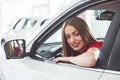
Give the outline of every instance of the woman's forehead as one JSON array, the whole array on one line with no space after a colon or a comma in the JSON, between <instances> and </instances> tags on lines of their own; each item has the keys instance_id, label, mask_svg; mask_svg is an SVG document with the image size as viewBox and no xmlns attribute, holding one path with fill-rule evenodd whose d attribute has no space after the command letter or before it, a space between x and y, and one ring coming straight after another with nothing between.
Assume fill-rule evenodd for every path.
<instances>
[{"instance_id":1,"label":"woman's forehead","mask_svg":"<svg viewBox=\"0 0 120 80\"><path fill-rule=\"evenodd\" d=\"M65 27L65 34L72 33L77 31L74 26L71 26L69 25Z\"/></svg>"}]
</instances>

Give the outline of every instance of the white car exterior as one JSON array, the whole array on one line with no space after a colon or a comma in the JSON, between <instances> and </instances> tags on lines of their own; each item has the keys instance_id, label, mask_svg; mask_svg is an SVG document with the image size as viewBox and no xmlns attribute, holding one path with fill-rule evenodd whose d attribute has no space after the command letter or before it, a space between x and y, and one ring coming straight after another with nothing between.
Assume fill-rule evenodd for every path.
<instances>
[{"instance_id":1,"label":"white car exterior","mask_svg":"<svg viewBox=\"0 0 120 80\"><path fill-rule=\"evenodd\" d=\"M120 20L118 13L120 13L120 9L118 10L115 9L120 8L120 1L118 0L86 0L80 1L82 0L77 0L75 1L63 10L59 12L60 13L50 19L42 26L37 29L38 30L33 33L34 36L30 37L29 40L31 41L27 42L26 40L27 45L25 47L25 42L24 44L26 52L22 57L24 57L24 58L13 56L6 60L7 56L6 47L5 49L2 53L0 57L2 57L1 60L0 64L1 74L5 78L1 78L1 80L48 80L120 80L120 62L116 62L116 60L119 61L119 56L120 55L119 49L120 42L116 42L120 39L119 36L119 25L116 25L112 23L119 22L116 24L120 24ZM108 10L115 11L116 14L111 23L110 28L109 30L108 28L108 32L111 35L107 34L105 37L104 43L102 48L103 48L100 54L99 60L100 59L103 52L105 55L105 58L104 55L102 60L101 60L103 63L106 62L106 64L100 64L100 67L90 68L88 68L71 64L69 63L61 63L57 64L53 63L52 59L55 58L55 55L50 56L49 58L45 55L43 55L47 53L49 55L53 54L56 50L58 46L60 46L61 45L57 44L55 42L59 41L60 36L56 36L54 39L50 36L52 35L54 37L53 33L54 34L56 34L55 30L56 31L60 29L63 21L64 21L70 17L75 16L79 16L84 12L88 11L89 10ZM87 18L94 23L92 24L95 25L95 21L93 21L93 15L92 17L90 16L92 18ZM99 31L102 26L102 29L105 29L105 27L100 25ZM96 25L94 28L92 26L91 28L95 29ZM98 24L103 22L99 22L96 24ZM119 54L119 55L116 56L115 55L115 54ZM51 42L51 43L50 44L47 42ZM56 44L52 44L52 43L53 42ZM114 50L116 51L118 52L114 52ZM108 53L104 53L105 51ZM43 61L40 59L44 59ZM107 45L110 44L111 46ZM85 17L83 16L82 16L83 18ZM98 32L97 32L98 34L100 33ZM105 48L109 47L108 48L108 49ZM4 53L5 50L5 55ZM12 58L17 58L15 59ZM113 42L113 46L112 44ZM114 64L115 62L115 66Z\"/></svg>"}]
</instances>

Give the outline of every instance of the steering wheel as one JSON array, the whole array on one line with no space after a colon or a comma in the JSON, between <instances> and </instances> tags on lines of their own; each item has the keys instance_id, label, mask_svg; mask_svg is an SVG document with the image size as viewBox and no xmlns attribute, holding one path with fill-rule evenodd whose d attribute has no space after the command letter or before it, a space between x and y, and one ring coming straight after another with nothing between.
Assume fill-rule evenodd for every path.
<instances>
[{"instance_id":1,"label":"steering wheel","mask_svg":"<svg viewBox=\"0 0 120 80\"><path fill-rule=\"evenodd\" d=\"M42 57L42 58L51 59L62 56L62 45L58 45L50 47L45 47L41 49L40 47L40 50L37 51L38 55Z\"/></svg>"},{"instance_id":2,"label":"steering wheel","mask_svg":"<svg viewBox=\"0 0 120 80\"><path fill-rule=\"evenodd\" d=\"M58 45L58 46L51 49L50 48L50 52L53 56L51 57L55 57L54 58L63 56L62 53L62 45Z\"/></svg>"}]
</instances>

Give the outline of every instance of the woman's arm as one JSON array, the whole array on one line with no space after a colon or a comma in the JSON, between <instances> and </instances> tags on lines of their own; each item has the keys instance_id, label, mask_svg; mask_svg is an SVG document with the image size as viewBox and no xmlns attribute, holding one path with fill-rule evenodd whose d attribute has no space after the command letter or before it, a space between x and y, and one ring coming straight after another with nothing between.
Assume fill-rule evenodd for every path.
<instances>
[{"instance_id":1,"label":"woman's arm","mask_svg":"<svg viewBox=\"0 0 120 80\"><path fill-rule=\"evenodd\" d=\"M95 66L97 60L100 50L99 49L94 47L93 49L93 47L89 49L88 48L87 52L83 53L80 55L73 57L61 57L54 59L54 62L57 63L60 61L66 62L70 62L74 64L87 67L91 67Z\"/></svg>"}]
</instances>

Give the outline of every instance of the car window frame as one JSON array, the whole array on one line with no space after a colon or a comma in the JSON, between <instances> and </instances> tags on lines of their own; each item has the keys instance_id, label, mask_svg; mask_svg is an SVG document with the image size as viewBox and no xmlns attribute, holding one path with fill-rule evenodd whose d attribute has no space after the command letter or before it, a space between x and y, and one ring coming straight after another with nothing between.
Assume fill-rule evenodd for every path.
<instances>
[{"instance_id":1,"label":"car window frame","mask_svg":"<svg viewBox=\"0 0 120 80\"><path fill-rule=\"evenodd\" d=\"M80 5L76 7L74 7L72 8L71 6L71 10L67 11L65 11L52 20L51 19L51 24L47 25L49 26L49 28L45 28L45 29L42 33L41 35L40 33L34 42L31 48L30 52L35 52L37 50L37 46L38 47L44 43L44 40L45 42L48 37L49 39L49 35L50 36L57 30L58 30L64 21L71 17L78 15L79 12L79 14L89 9L98 5L99 4L101 4L101 1L100 3L99 0L97 4L93 2L93 3L90 4L88 1L88 4L90 5L84 6L84 4ZM35 55L35 53L31 53L31 54L30 58L31 57ZM103 3L105 2L102 2L102 4ZM90 2L92 2L91 0ZM106 2L108 1L104 1Z\"/></svg>"}]
</instances>

